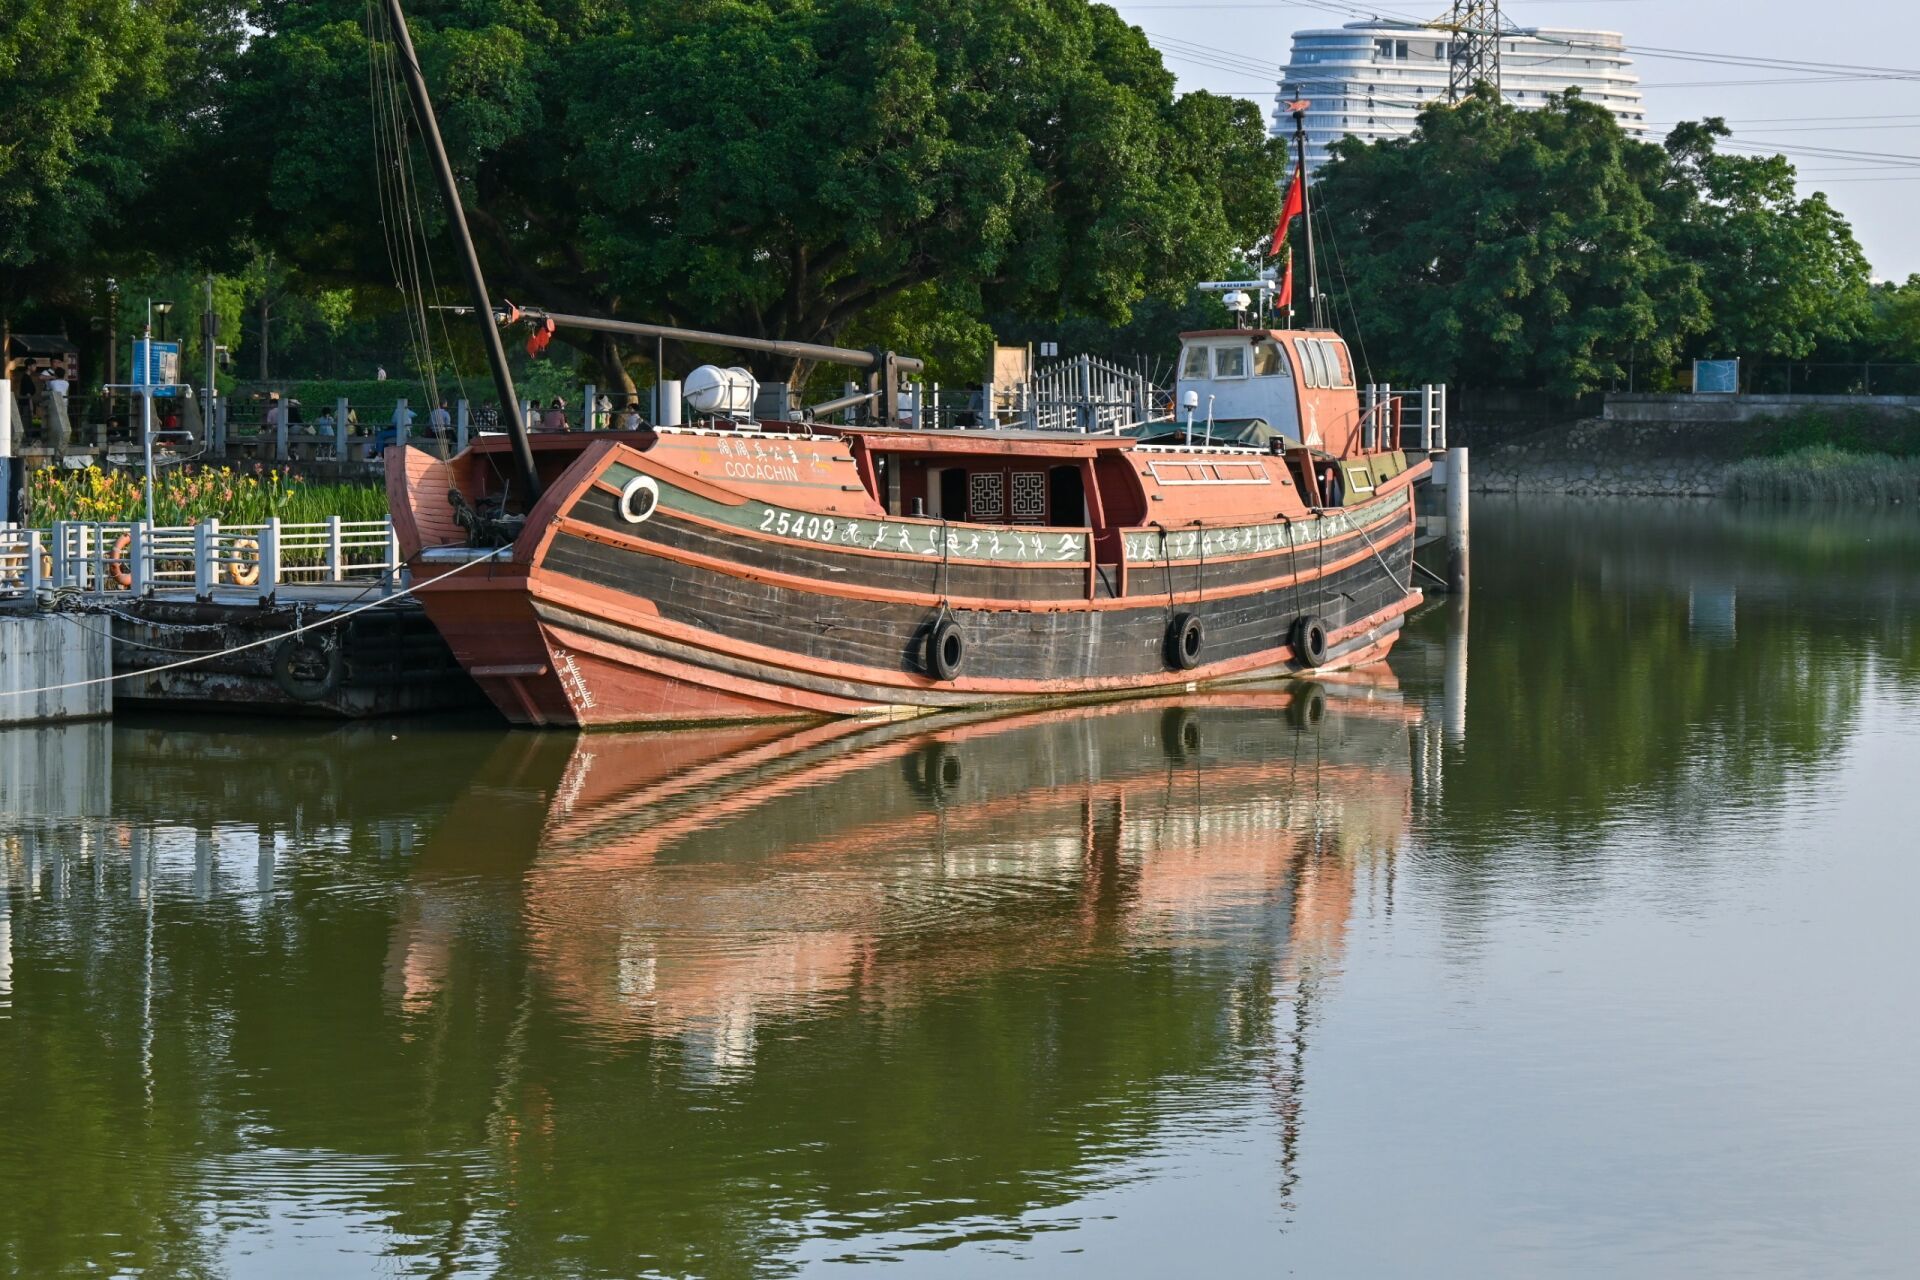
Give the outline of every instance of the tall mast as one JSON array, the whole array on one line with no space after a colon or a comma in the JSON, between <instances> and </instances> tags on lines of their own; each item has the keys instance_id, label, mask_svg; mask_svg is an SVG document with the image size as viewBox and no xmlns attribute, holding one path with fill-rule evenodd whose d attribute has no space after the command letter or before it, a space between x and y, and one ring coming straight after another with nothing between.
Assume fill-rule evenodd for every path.
<instances>
[{"instance_id":1,"label":"tall mast","mask_svg":"<svg viewBox=\"0 0 1920 1280\"><path fill-rule=\"evenodd\" d=\"M393 31L401 65L447 209L450 227L463 265L482 333L482 340L511 439L516 472L525 491L525 503L529 508L542 492L525 424L495 317L494 310L432 104L399 0L385 0L385 6Z\"/></svg>"},{"instance_id":2,"label":"tall mast","mask_svg":"<svg viewBox=\"0 0 1920 1280\"><path fill-rule=\"evenodd\" d=\"M1307 164L1307 139L1304 117L1310 102L1302 101L1295 104L1296 142L1302 194L1302 217L1305 227L1308 284L1311 324L1313 328L1323 328L1320 293L1317 280L1317 266L1312 219L1311 185L1308 179Z\"/></svg>"}]
</instances>

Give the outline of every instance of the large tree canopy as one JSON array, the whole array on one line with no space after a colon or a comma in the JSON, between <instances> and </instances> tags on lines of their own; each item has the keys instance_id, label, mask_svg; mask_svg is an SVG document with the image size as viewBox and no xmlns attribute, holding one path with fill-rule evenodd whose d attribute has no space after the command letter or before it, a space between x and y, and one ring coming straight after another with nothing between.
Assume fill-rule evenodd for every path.
<instances>
[{"instance_id":1,"label":"large tree canopy","mask_svg":"<svg viewBox=\"0 0 1920 1280\"><path fill-rule=\"evenodd\" d=\"M803 340L837 340L903 297L975 317L1010 308L1034 315L1072 310L1123 321L1141 298L1171 295L1223 266L1271 225L1284 158L1253 104L1204 94L1175 95L1173 79L1143 35L1106 7L1066 0L588 0L533 6L517 0L423 1L410 6L414 32L495 289L529 303ZM377 274L385 256L372 178L363 0L275 0L262 6L263 34L250 49L237 158L258 161L277 247L319 273Z\"/></svg>"},{"instance_id":2,"label":"large tree canopy","mask_svg":"<svg viewBox=\"0 0 1920 1280\"><path fill-rule=\"evenodd\" d=\"M1655 362L1670 362L1709 319L1700 266L1676 254L1667 243L1660 202L1669 166L1661 149L1627 139L1606 109L1569 95L1536 112L1517 109L1484 90L1455 107L1430 107L1411 138L1374 145L1343 141L1319 185L1319 205L1349 277L1332 281L1337 307L1350 308L1369 346L1401 379L1587 391L1620 374L1632 348Z\"/></svg>"},{"instance_id":3,"label":"large tree canopy","mask_svg":"<svg viewBox=\"0 0 1920 1280\"><path fill-rule=\"evenodd\" d=\"M1373 146L1343 143L1324 173L1320 206L1344 244L1350 277L1333 290L1397 378L1584 392L1621 380L1628 362L1669 369L1691 355L1802 359L1856 338L1872 327L1867 263L1848 226L1821 194L1797 198L1793 168L1785 158L1724 155L1714 145L1729 133L1719 119L1679 126L1661 147L1628 139L1607 111L1571 95L1528 113L1482 93L1456 107L1430 107L1411 138Z\"/></svg>"},{"instance_id":4,"label":"large tree canopy","mask_svg":"<svg viewBox=\"0 0 1920 1280\"><path fill-rule=\"evenodd\" d=\"M1670 185L1679 201L1670 241L1675 251L1704 266L1702 285L1708 299L1710 326L1694 346L1698 355L1807 359L1822 345L1846 343L1868 331L1872 315L1868 263L1848 224L1819 192L1803 199L1796 196L1795 169L1785 157L1735 155L1716 151L1716 142L1731 135L1722 119L1680 124L1665 141L1674 165Z\"/></svg>"},{"instance_id":5,"label":"large tree canopy","mask_svg":"<svg viewBox=\"0 0 1920 1280\"><path fill-rule=\"evenodd\" d=\"M238 209L221 207L218 188L203 192L190 160L218 130L223 73L241 39L241 0L5 0L0 11L0 205L0 325L25 305L75 312L104 276L167 258L180 262L203 252L242 221Z\"/></svg>"}]
</instances>

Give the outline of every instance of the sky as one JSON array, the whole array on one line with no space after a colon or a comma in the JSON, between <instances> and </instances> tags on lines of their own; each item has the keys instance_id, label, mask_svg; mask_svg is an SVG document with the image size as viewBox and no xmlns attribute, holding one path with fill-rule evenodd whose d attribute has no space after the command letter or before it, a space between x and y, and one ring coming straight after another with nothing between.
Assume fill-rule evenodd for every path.
<instances>
[{"instance_id":1,"label":"sky","mask_svg":"<svg viewBox=\"0 0 1920 1280\"><path fill-rule=\"evenodd\" d=\"M1878 279L1902 280L1920 270L1920 93L1920 2L1911 0L1669 0L1505 0L1502 14L1516 25L1616 30L1624 33L1640 76L1653 138L1678 121L1717 115L1727 119L1739 147L1787 154L1801 173L1801 192L1823 191L1852 224ZM1255 99L1268 111L1296 29L1338 27L1363 16L1355 9L1397 18L1445 16L1449 0L1319 0L1313 3L1187 0L1108 1L1152 39L1184 89L1205 89ZM1702 52L1738 58L1845 64L1818 78L1809 69L1722 65L1699 59Z\"/></svg>"}]
</instances>

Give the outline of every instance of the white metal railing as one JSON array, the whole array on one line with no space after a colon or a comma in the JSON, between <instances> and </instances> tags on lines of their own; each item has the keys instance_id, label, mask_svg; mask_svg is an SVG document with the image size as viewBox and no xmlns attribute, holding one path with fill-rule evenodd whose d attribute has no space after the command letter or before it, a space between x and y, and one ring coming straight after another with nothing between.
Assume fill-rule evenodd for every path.
<instances>
[{"instance_id":1,"label":"white metal railing","mask_svg":"<svg viewBox=\"0 0 1920 1280\"><path fill-rule=\"evenodd\" d=\"M144 595L159 589L191 589L198 598L207 599L221 586L253 590L266 599L282 586L310 583L367 583L390 591L401 586L404 574L398 540L390 519L350 521L334 517L319 522L291 523L272 518L261 524L225 524L213 518L188 526L151 526L145 523L60 521L47 530L0 531L0 593L66 588L92 592L125 591Z\"/></svg>"},{"instance_id":2,"label":"white metal railing","mask_svg":"<svg viewBox=\"0 0 1920 1280\"><path fill-rule=\"evenodd\" d=\"M48 568L42 530L21 528L9 525L0 529L0 598L34 594L42 588Z\"/></svg>"},{"instance_id":3,"label":"white metal railing","mask_svg":"<svg viewBox=\"0 0 1920 1280\"><path fill-rule=\"evenodd\" d=\"M1442 384L1426 384L1419 388L1398 390L1387 384L1367 384L1362 391L1362 447L1370 452L1395 448L1430 452L1445 449L1447 437L1447 387Z\"/></svg>"},{"instance_id":4,"label":"white metal railing","mask_svg":"<svg viewBox=\"0 0 1920 1280\"><path fill-rule=\"evenodd\" d=\"M1013 388L1016 394L1015 415L1030 429L1110 433L1150 419L1160 395L1146 372L1082 354L1033 369L1028 381Z\"/></svg>"}]
</instances>

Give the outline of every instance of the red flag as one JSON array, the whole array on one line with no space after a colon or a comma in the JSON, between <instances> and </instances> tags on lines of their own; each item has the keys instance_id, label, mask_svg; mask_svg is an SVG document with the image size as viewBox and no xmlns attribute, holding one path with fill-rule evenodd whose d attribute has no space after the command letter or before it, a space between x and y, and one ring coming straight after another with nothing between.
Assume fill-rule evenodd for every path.
<instances>
[{"instance_id":1,"label":"red flag","mask_svg":"<svg viewBox=\"0 0 1920 1280\"><path fill-rule=\"evenodd\" d=\"M1285 242L1291 221L1304 211L1304 196L1303 173L1297 169L1284 200L1283 207L1274 231L1269 251L1269 258L1278 256L1282 246Z\"/></svg>"},{"instance_id":2,"label":"red flag","mask_svg":"<svg viewBox=\"0 0 1920 1280\"><path fill-rule=\"evenodd\" d=\"M1287 311L1291 309L1293 290L1293 255L1289 246L1286 260L1283 279L1277 302L1277 309L1281 311Z\"/></svg>"},{"instance_id":3,"label":"red flag","mask_svg":"<svg viewBox=\"0 0 1920 1280\"><path fill-rule=\"evenodd\" d=\"M529 357L538 357L544 352L551 341L556 329L554 321L550 318L545 318L525 344Z\"/></svg>"}]
</instances>

